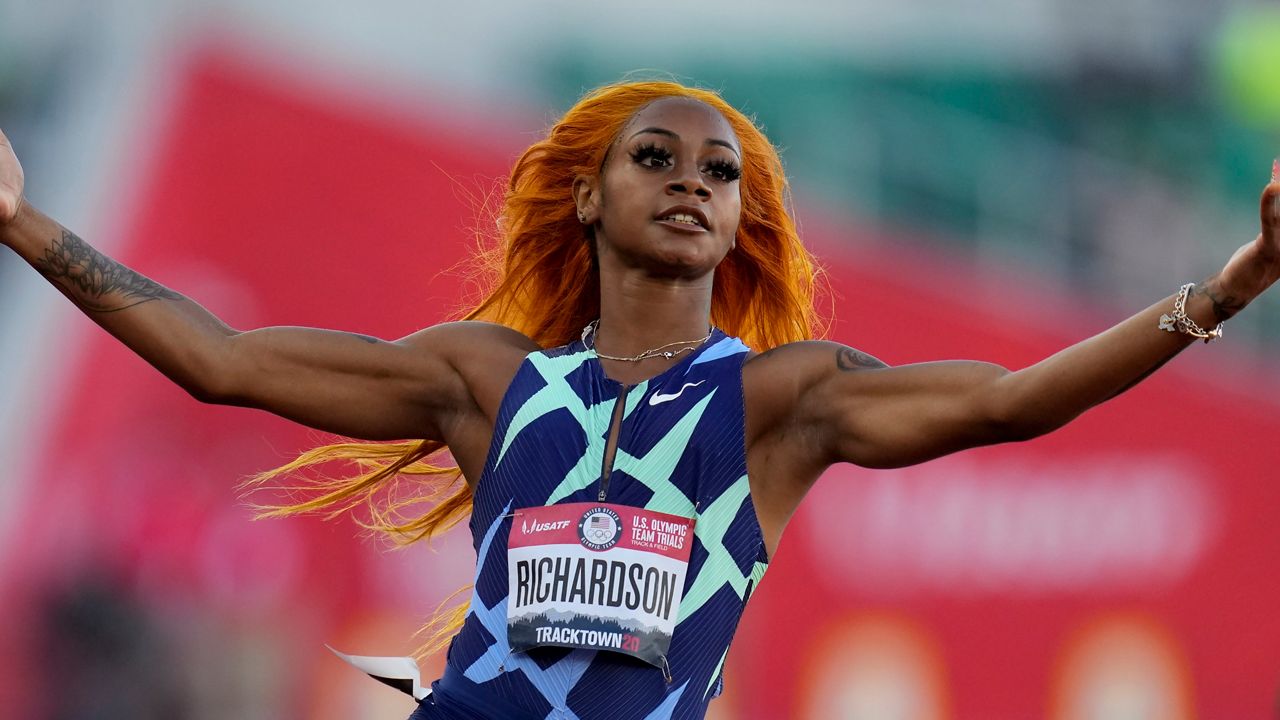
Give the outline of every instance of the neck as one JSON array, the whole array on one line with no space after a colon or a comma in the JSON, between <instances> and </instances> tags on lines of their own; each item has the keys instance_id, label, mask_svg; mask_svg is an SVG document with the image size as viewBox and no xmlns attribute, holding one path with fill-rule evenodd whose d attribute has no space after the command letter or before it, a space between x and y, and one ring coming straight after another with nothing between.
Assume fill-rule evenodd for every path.
<instances>
[{"instance_id":1,"label":"neck","mask_svg":"<svg viewBox=\"0 0 1280 720\"><path fill-rule=\"evenodd\" d=\"M601 315L595 338L597 352L622 357L631 357L666 344L684 341L696 344L708 334L711 299L711 276L695 281L675 281L627 273L624 277L602 278ZM660 357L640 362L656 366L673 362Z\"/></svg>"}]
</instances>

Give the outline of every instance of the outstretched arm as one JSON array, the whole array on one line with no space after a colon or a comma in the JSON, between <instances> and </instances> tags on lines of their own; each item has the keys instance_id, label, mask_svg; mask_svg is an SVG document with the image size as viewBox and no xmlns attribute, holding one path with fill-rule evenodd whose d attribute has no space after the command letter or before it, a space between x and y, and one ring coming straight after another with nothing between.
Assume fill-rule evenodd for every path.
<instances>
[{"instance_id":1,"label":"outstretched arm","mask_svg":"<svg viewBox=\"0 0 1280 720\"><path fill-rule=\"evenodd\" d=\"M23 197L23 172L6 138L0 132L0 242L18 253L88 316L197 399L204 401L261 408L318 429L366 439L416 438L446 440L457 412L475 406L460 369L476 349L513 342L511 331L473 322L436 326L393 343L355 334L305 328L280 327L241 332L229 327L198 304L112 260L32 207Z\"/></svg>"},{"instance_id":2,"label":"outstretched arm","mask_svg":"<svg viewBox=\"0 0 1280 720\"><path fill-rule=\"evenodd\" d=\"M1173 313L1176 295L1171 295L1114 327L1015 373L987 363L957 361L928 363L890 368L860 352L830 343L809 344L805 371L796 387L796 424L825 464L846 460L871 467L892 467L917 463L970 447L1032 438L1062 426L1088 409L1129 389L1197 340L1189 334L1161 330L1162 317ZM1262 231L1254 241L1238 249L1222 271L1193 286L1185 303L1186 315L1206 331L1233 316L1280 277L1280 180L1273 179L1261 198Z\"/></svg>"}]
</instances>

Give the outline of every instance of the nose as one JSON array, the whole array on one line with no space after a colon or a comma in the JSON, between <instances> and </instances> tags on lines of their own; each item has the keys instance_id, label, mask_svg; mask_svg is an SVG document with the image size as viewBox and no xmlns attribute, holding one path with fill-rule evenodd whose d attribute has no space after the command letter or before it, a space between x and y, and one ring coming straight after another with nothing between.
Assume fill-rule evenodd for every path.
<instances>
[{"instance_id":1,"label":"nose","mask_svg":"<svg viewBox=\"0 0 1280 720\"><path fill-rule=\"evenodd\" d=\"M708 200L712 195L711 189L705 182L700 170L694 162L683 162L678 165L677 170L670 177L666 185L666 191L668 195L675 195L682 194L693 195L702 200Z\"/></svg>"}]
</instances>

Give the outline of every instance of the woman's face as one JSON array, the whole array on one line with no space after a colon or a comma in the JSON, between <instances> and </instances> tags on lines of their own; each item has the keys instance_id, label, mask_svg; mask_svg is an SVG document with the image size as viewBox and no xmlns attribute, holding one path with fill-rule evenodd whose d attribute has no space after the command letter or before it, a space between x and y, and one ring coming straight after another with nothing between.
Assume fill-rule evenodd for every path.
<instances>
[{"instance_id":1,"label":"woman's face","mask_svg":"<svg viewBox=\"0 0 1280 720\"><path fill-rule=\"evenodd\" d=\"M694 99L674 97L654 101L637 112L624 128L609 153L601 175L577 186L578 203L594 227L600 262L620 261L626 267L642 268L655 275L688 278L708 275L733 247L741 210L738 178L741 166L739 141L728 122L718 111Z\"/></svg>"}]
</instances>

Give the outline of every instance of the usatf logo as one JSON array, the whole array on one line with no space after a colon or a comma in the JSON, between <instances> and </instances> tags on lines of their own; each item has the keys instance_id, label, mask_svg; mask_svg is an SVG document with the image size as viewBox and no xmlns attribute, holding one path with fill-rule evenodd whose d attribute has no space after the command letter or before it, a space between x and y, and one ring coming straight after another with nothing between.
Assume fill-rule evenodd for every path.
<instances>
[{"instance_id":1,"label":"usatf logo","mask_svg":"<svg viewBox=\"0 0 1280 720\"><path fill-rule=\"evenodd\" d=\"M555 521L545 522L522 520L521 527L522 533L526 535L531 534L556 530L561 530L566 528L570 525L570 520Z\"/></svg>"},{"instance_id":2,"label":"usatf logo","mask_svg":"<svg viewBox=\"0 0 1280 720\"><path fill-rule=\"evenodd\" d=\"M597 506L584 513L578 525L578 533L582 544L589 549L597 551L607 550L616 544L621 535L621 523L619 515L609 508Z\"/></svg>"}]
</instances>

